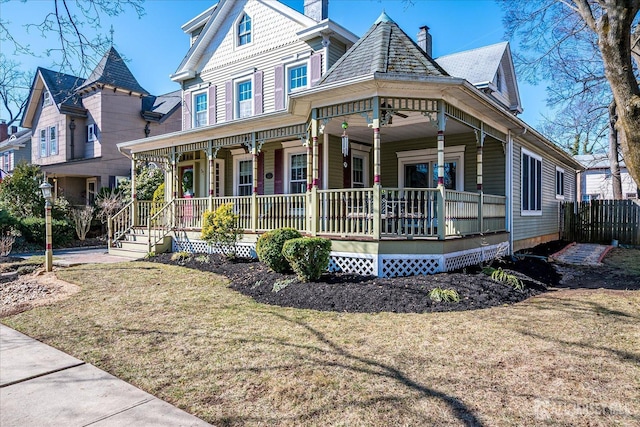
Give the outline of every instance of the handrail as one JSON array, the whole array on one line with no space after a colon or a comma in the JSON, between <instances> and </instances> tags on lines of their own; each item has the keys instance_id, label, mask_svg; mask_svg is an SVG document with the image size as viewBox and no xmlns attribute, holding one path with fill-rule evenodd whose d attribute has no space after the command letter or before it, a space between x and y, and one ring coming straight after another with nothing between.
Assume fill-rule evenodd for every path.
<instances>
[{"instance_id":1,"label":"handrail","mask_svg":"<svg viewBox=\"0 0 640 427\"><path fill-rule=\"evenodd\" d=\"M133 200L127 204L119 211L108 219L108 247L110 248L114 247L114 243L127 233L133 228L133 217L132 213L134 202Z\"/></svg>"},{"instance_id":2,"label":"handrail","mask_svg":"<svg viewBox=\"0 0 640 427\"><path fill-rule=\"evenodd\" d=\"M167 203L154 215L149 218L147 223L148 237L149 235L148 246L148 251L149 253L153 252L153 248L172 231L175 218L175 200L172 200Z\"/></svg>"}]
</instances>

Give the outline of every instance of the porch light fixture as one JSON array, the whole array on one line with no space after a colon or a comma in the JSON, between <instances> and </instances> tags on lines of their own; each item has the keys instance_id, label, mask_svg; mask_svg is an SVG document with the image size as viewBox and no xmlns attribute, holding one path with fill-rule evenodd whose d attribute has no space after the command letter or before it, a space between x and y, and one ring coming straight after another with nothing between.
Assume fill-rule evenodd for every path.
<instances>
[{"instance_id":1,"label":"porch light fixture","mask_svg":"<svg viewBox=\"0 0 640 427\"><path fill-rule=\"evenodd\" d=\"M341 125L343 130L342 139L342 149L343 157L347 157L349 152L349 138L347 132L348 124L345 120Z\"/></svg>"}]
</instances>

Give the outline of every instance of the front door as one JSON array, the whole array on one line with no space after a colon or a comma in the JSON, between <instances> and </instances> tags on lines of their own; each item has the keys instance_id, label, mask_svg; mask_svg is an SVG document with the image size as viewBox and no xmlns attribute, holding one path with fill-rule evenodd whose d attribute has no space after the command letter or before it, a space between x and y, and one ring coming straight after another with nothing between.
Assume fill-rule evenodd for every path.
<instances>
[{"instance_id":1,"label":"front door","mask_svg":"<svg viewBox=\"0 0 640 427\"><path fill-rule=\"evenodd\" d=\"M180 181L181 185L180 188L180 198L188 198L193 197L194 193L194 170L193 166L180 167Z\"/></svg>"},{"instance_id":2,"label":"front door","mask_svg":"<svg viewBox=\"0 0 640 427\"><path fill-rule=\"evenodd\" d=\"M89 205L94 205L97 194L97 178L88 178L86 181L86 204Z\"/></svg>"}]
</instances>

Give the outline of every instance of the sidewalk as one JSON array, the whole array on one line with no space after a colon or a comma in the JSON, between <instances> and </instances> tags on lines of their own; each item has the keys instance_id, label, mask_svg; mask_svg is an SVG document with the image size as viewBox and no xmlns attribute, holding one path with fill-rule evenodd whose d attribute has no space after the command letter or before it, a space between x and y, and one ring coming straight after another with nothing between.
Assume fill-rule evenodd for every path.
<instances>
[{"instance_id":1,"label":"sidewalk","mask_svg":"<svg viewBox=\"0 0 640 427\"><path fill-rule=\"evenodd\" d=\"M57 249L53 249L53 266L68 267L81 264L96 263L112 263L133 261L131 258L122 257L108 254L108 248L104 247L75 248ZM19 254L15 254L16 257L28 258L34 256L44 256L44 251L40 252Z\"/></svg>"},{"instance_id":2,"label":"sidewalk","mask_svg":"<svg viewBox=\"0 0 640 427\"><path fill-rule=\"evenodd\" d=\"M4 325L0 325L0 425L4 427L15 426L85 426L89 425L104 426L209 426L205 422L93 366L20 333Z\"/></svg>"}]
</instances>

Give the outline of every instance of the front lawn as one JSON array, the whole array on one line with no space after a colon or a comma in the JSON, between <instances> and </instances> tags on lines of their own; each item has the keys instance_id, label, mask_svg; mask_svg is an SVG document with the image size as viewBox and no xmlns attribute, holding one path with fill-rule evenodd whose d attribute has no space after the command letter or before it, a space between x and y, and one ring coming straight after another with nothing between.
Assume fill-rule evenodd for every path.
<instances>
[{"instance_id":1,"label":"front lawn","mask_svg":"<svg viewBox=\"0 0 640 427\"><path fill-rule=\"evenodd\" d=\"M8 325L97 366L216 425L355 425L378 426L403 425L477 425L494 426L531 425L639 425L640 413L640 291L566 290L547 293L514 305L474 311L420 314L353 314L285 308L260 304L228 288L225 279L210 273L154 263L125 263L81 266L57 271L58 278L80 285L81 291L64 301L2 319Z\"/></svg>"}]
</instances>

